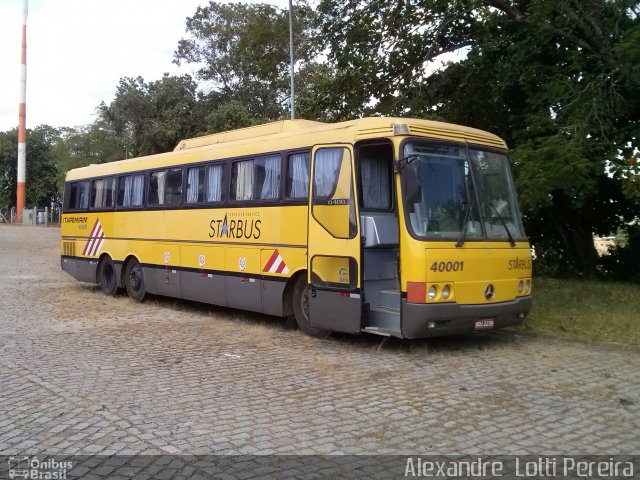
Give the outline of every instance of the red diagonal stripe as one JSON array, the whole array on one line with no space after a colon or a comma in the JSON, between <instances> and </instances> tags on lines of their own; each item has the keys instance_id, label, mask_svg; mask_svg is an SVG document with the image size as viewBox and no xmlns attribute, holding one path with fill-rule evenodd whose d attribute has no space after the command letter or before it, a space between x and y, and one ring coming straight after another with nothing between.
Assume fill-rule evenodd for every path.
<instances>
[{"instance_id":1,"label":"red diagonal stripe","mask_svg":"<svg viewBox=\"0 0 640 480\"><path fill-rule=\"evenodd\" d=\"M83 255L86 255L88 248L90 243L92 243L92 238L94 235L99 224L99 219L96 219L96 222L95 222L91 232L90 236L87 241L85 245L85 247L83 251Z\"/></svg>"},{"instance_id":2,"label":"red diagonal stripe","mask_svg":"<svg viewBox=\"0 0 640 480\"><path fill-rule=\"evenodd\" d=\"M86 255L87 251L87 250L89 246L92 242L92 240L90 236L89 238L85 244L85 246L82 253L84 255Z\"/></svg>"},{"instance_id":3,"label":"red diagonal stripe","mask_svg":"<svg viewBox=\"0 0 640 480\"><path fill-rule=\"evenodd\" d=\"M97 243L94 250L93 255L96 255L99 251L102 245L103 241L103 237L101 237Z\"/></svg>"},{"instance_id":4,"label":"red diagonal stripe","mask_svg":"<svg viewBox=\"0 0 640 480\"><path fill-rule=\"evenodd\" d=\"M282 272L286 267L286 265L283 259L282 258L281 262L276 271L276 273L282 273Z\"/></svg>"},{"instance_id":5,"label":"red diagonal stripe","mask_svg":"<svg viewBox=\"0 0 640 480\"><path fill-rule=\"evenodd\" d=\"M276 260L279 254L277 249L276 249L268 261L263 270L264 272L268 272Z\"/></svg>"},{"instance_id":6,"label":"red diagonal stripe","mask_svg":"<svg viewBox=\"0 0 640 480\"><path fill-rule=\"evenodd\" d=\"M95 233L96 238L94 241L93 247L90 251L92 256L97 254L98 251L102 243L104 235L104 232L101 225L100 225L97 232Z\"/></svg>"}]
</instances>

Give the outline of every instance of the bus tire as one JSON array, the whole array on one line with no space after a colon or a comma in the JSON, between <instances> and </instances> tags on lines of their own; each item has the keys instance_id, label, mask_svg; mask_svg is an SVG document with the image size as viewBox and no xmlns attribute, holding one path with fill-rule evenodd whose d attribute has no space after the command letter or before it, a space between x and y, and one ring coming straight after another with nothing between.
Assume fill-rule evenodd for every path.
<instances>
[{"instance_id":1,"label":"bus tire","mask_svg":"<svg viewBox=\"0 0 640 480\"><path fill-rule=\"evenodd\" d=\"M110 257L106 254L101 260L98 267L97 279L104 294L111 297L115 296L118 290L116 271L114 263Z\"/></svg>"},{"instance_id":2,"label":"bus tire","mask_svg":"<svg viewBox=\"0 0 640 480\"><path fill-rule=\"evenodd\" d=\"M313 327L310 325L308 311L309 292L308 290L306 276L301 274L296 280L293 290L292 303L293 310L296 322L301 331L310 336L320 338L325 338L332 334L330 330Z\"/></svg>"},{"instance_id":3,"label":"bus tire","mask_svg":"<svg viewBox=\"0 0 640 480\"><path fill-rule=\"evenodd\" d=\"M138 303L144 302L146 295L144 276L142 267L138 261L133 257L127 264L125 275L125 284L126 290L131 299Z\"/></svg>"}]
</instances>

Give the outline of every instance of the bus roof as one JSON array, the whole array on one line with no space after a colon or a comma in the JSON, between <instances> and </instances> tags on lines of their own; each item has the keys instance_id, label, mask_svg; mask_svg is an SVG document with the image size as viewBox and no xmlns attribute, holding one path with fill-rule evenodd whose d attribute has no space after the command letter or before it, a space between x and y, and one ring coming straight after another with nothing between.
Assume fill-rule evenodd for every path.
<instances>
[{"instance_id":1,"label":"bus roof","mask_svg":"<svg viewBox=\"0 0 640 480\"><path fill-rule=\"evenodd\" d=\"M254 126L218 133L183 140L175 147L174 151L180 151L186 149L232 142L285 133L298 132L302 130L306 130L326 125L325 123L306 120L283 120L260 125Z\"/></svg>"},{"instance_id":2,"label":"bus roof","mask_svg":"<svg viewBox=\"0 0 640 480\"><path fill-rule=\"evenodd\" d=\"M86 167L70 170L65 177L67 181L90 177L101 176L177 165L202 161L254 155L276 151L300 149L323 143L354 143L360 140L398 136L418 136L446 140L459 141L499 148L506 148L505 142L495 135L481 130L454 124L420 119L388 117L369 117L337 123L327 123L304 120L285 120L219 133L181 140L172 152L165 153L100 164L92 164Z\"/></svg>"}]
</instances>

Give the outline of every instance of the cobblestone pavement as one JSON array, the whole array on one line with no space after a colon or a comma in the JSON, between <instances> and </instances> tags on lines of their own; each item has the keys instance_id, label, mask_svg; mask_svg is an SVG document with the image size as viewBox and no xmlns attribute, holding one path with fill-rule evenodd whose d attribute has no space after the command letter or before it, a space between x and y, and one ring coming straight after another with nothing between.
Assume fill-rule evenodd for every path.
<instances>
[{"instance_id":1,"label":"cobblestone pavement","mask_svg":"<svg viewBox=\"0 0 640 480\"><path fill-rule=\"evenodd\" d=\"M0 226L0 454L195 454L458 454L640 454L640 349L630 347L584 343L509 332L413 342L387 341L371 336L347 336L320 341L286 329L280 319L155 297L140 305L123 296L108 298L96 287L77 282L60 270L57 228Z\"/></svg>"}]
</instances>

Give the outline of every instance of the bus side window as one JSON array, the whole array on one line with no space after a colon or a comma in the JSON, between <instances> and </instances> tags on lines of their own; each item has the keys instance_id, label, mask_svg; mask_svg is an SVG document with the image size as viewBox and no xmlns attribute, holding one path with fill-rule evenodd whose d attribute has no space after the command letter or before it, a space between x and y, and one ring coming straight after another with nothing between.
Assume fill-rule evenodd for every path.
<instances>
[{"instance_id":1,"label":"bus side window","mask_svg":"<svg viewBox=\"0 0 640 480\"><path fill-rule=\"evenodd\" d=\"M179 205L182 201L182 171L181 167L176 169L171 169L166 171L165 196L165 204L170 205Z\"/></svg>"},{"instance_id":2,"label":"bus side window","mask_svg":"<svg viewBox=\"0 0 640 480\"><path fill-rule=\"evenodd\" d=\"M235 200L251 200L253 199L255 179L254 160L248 160L233 163L232 170L232 188L231 197Z\"/></svg>"},{"instance_id":3,"label":"bus side window","mask_svg":"<svg viewBox=\"0 0 640 480\"><path fill-rule=\"evenodd\" d=\"M226 164L222 163L207 166L206 177L205 200L207 202L222 202L225 198L224 190L226 175Z\"/></svg>"},{"instance_id":4,"label":"bus side window","mask_svg":"<svg viewBox=\"0 0 640 480\"><path fill-rule=\"evenodd\" d=\"M255 160L257 184L258 189L257 189L255 197L265 200L278 199L280 194L279 188L280 186L280 181L281 159L280 155L273 155L271 156L260 157Z\"/></svg>"},{"instance_id":5,"label":"bus side window","mask_svg":"<svg viewBox=\"0 0 640 480\"><path fill-rule=\"evenodd\" d=\"M224 185L226 169L226 164L222 163L218 163L210 165L189 168L187 171L187 186L186 201L191 204L196 203L205 203L220 202L224 200Z\"/></svg>"},{"instance_id":6,"label":"bus side window","mask_svg":"<svg viewBox=\"0 0 640 480\"><path fill-rule=\"evenodd\" d=\"M170 169L168 170L156 171L151 173L149 185L149 197L148 199L149 205L177 205L181 203L182 199L182 169Z\"/></svg>"},{"instance_id":7,"label":"bus side window","mask_svg":"<svg viewBox=\"0 0 640 480\"><path fill-rule=\"evenodd\" d=\"M310 153L296 153L298 154L293 154L288 157L286 192L286 197L296 199L304 199L308 198L309 182L309 175Z\"/></svg>"},{"instance_id":8,"label":"bus side window","mask_svg":"<svg viewBox=\"0 0 640 480\"><path fill-rule=\"evenodd\" d=\"M69 203L68 208L71 210L87 210L89 205L90 189L90 181L82 181L80 182L73 182L70 187L71 191L69 198Z\"/></svg>"},{"instance_id":9,"label":"bus side window","mask_svg":"<svg viewBox=\"0 0 640 480\"><path fill-rule=\"evenodd\" d=\"M278 199L280 195L279 187L280 185L280 177L281 159L280 155L271 155L248 160L241 161L233 163L232 178L232 198L235 200L269 200Z\"/></svg>"},{"instance_id":10,"label":"bus side window","mask_svg":"<svg viewBox=\"0 0 640 480\"><path fill-rule=\"evenodd\" d=\"M112 208L114 204L114 199L116 180L115 178L109 178L107 179L97 179L92 182L91 197L91 208L96 209Z\"/></svg>"},{"instance_id":11,"label":"bus side window","mask_svg":"<svg viewBox=\"0 0 640 480\"><path fill-rule=\"evenodd\" d=\"M134 175L128 175L119 177L118 186L117 206L121 207L142 206L144 202L144 186L145 174L136 174Z\"/></svg>"},{"instance_id":12,"label":"bus side window","mask_svg":"<svg viewBox=\"0 0 640 480\"><path fill-rule=\"evenodd\" d=\"M205 194L205 177L206 171L204 166L200 167L192 167L187 170L187 190L186 199L187 203L200 203L204 202Z\"/></svg>"}]
</instances>

